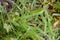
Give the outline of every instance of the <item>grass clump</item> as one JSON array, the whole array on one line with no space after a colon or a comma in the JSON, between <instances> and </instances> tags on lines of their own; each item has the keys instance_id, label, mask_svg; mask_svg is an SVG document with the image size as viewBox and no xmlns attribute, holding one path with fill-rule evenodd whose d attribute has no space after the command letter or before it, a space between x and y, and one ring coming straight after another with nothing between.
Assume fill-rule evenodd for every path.
<instances>
[{"instance_id":1,"label":"grass clump","mask_svg":"<svg viewBox=\"0 0 60 40\"><path fill-rule=\"evenodd\" d=\"M60 16L59 12L60 14L59 5L55 5L60 3L59 2L58 0L57 1L53 0L49 1L51 0L46 1L48 0L12 0L8 2L12 2L12 5L11 6L13 7L8 10L10 11L6 10L7 6L1 5L0 3L0 40L59 40L60 39L59 34L59 32L60 30L58 29L60 25L59 26L60 22L59 24L60 17L59 14ZM8 7L9 5L10 5L9 3Z\"/></svg>"}]
</instances>

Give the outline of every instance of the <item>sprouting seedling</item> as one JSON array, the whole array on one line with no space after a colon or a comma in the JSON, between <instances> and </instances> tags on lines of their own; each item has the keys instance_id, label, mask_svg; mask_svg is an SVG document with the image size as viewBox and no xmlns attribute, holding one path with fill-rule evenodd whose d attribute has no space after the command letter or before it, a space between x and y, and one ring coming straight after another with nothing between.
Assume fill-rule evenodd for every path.
<instances>
[{"instance_id":1,"label":"sprouting seedling","mask_svg":"<svg viewBox=\"0 0 60 40\"><path fill-rule=\"evenodd\" d=\"M53 13L52 16L60 16L60 14L58 13Z\"/></svg>"}]
</instances>

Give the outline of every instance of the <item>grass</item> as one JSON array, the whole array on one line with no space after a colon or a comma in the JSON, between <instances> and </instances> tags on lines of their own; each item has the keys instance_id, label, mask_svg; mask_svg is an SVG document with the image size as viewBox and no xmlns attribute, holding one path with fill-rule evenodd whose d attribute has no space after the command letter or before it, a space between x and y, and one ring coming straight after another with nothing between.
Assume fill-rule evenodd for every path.
<instances>
[{"instance_id":1,"label":"grass","mask_svg":"<svg viewBox=\"0 0 60 40\"><path fill-rule=\"evenodd\" d=\"M47 2L46 0L43 1L35 0L32 1L32 0L17 0L16 3L13 1L13 6L12 6L12 9L8 13L5 9L5 7L0 5L0 40L59 40L59 38L60 38L58 34L60 33L58 33L58 29L57 28L53 28L53 23L55 23L56 21L59 21L59 20L55 20L49 11L48 8L46 7L49 2L48 0L48 3ZM59 12L60 11L59 9L59 5L56 5L57 3L56 4L53 4L53 7L58 9ZM41 5L43 4L43 7ZM59 13L58 15L60 15ZM57 1L58 2L58 1ZM41 3L41 4L40 4ZM39 5L38 4L39 4ZM37 6L38 5L38 6Z\"/></svg>"}]
</instances>

